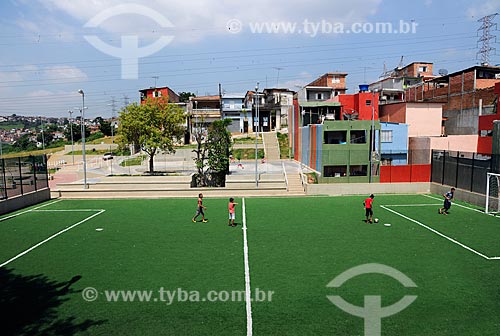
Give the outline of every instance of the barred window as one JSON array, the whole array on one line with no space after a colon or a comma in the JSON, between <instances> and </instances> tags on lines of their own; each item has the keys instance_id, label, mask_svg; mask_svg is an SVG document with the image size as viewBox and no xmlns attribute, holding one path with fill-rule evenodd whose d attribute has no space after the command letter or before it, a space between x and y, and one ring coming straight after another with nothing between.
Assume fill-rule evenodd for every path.
<instances>
[{"instance_id":1,"label":"barred window","mask_svg":"<svg viewBox=\"0 0 500 336\"><path fill-rule=\"evenodd\" d=\"M384 143L392 143L393 141L393 131L391 130L381 130L381 142Z\"/></svg>"}]
</instances>

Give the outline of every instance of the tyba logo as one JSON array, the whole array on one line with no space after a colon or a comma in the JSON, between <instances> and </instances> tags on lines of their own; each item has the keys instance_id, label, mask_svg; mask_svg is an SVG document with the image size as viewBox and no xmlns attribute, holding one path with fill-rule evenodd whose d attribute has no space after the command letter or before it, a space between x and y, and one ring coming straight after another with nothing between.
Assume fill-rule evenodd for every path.
<instances>
[{"instance_id":1,"label":"tyba logo","mask_svg":"<svg viewBox=\"0 0 500 336\"><path fill-rule=\"evenodd\" d=\"M129 35L121 36L121 47L117 47L104 43L101 39L94 35L85 35L84 38L93 46L100 51L111 56L116 57L121 59L122 79L138 79L138 62L139 58L148 56L157 52L166 46L173 40L174 36L162 36L152 44L144 47L139 47L139 37L136 35ZM127 14L141 15L149 18L156 22L161 28L171 28L175 26L169 20L159 13L145 6L134 4L124 4L115 6L102 11L87 22L83 27L90 28L96 28L105 21L116 16Z\"/></svg>"},{"instance_id":2,"label":"tyba logo","mask_svg":"<svg viewBox=\"0 0 500 336\"><path fill-rule=\"evenodd\" d=\"M366 295L364 298L364 307L356 306L346 301L339 296L327 296L329 300L339 308L352 315L364 318L365 336L377 336L381 335L381 318L388 317L394 315L405 309L416 300L417 295L406 295L399 301L390 306L382 307L381 302L381 296ZM339 275L326 286L332 288L339 288L347 281L359 275L375 273L385 275L393 278L399 281L404 287L418 287L411 279L401 272L391 267L385 265L372 263L374 264L366 264L355 267L348 270Z\"/></svg>"}]
</instances>

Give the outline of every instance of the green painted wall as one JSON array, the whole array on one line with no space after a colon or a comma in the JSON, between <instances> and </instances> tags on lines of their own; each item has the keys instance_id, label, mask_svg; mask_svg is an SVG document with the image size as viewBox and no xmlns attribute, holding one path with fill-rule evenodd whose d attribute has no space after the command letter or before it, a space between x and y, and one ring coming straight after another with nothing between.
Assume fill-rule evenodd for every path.
<instances>
[{"instance_id":1,"label":"green painted wall","mask_svg":"<svg viewBox=\"0 0 500 336\"><path fill-rule=\"evenodd\" d=\"M345 121L325 121L323 127L322 163L323 167L322 175L319 180L320 183L324 183L369 182L369 176L349 176L350 166L366 165L369 175L370 155L370 131L372 124L372 120L355 120L353 121L347 120ZM330 131L346 131L346 139L345 144L329 144L325 143L325 134ZM324 177L324 166L347 166L346 176L338 177ZM362 144L351 144L351 131L365 131L366 143ZM374 122L376 132L381 129L380 124L378 120ZM379 176L373 176L372 182L379 182ZM374 162L379 164L379 160Z\"/></svg>"}]
</instances>

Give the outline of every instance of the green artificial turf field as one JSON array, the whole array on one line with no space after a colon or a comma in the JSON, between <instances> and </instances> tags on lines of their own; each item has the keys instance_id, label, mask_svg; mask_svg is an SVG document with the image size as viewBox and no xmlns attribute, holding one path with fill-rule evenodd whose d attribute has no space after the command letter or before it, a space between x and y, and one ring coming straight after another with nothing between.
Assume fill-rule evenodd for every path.
<instances>
[{"instance_id":1,"label":"green artificial turf field","mask_svg":"<svg viewBox=\"0 0 500 336\"><path fill-rule=\"evenodd\" d=\"M393 305L406 296L417 297L406 308L379 319L381 335L497 335L500 327L500 244L500 218L487 215L468 205L454 203L448 216L439 215L437 209L442 206L442 198L430 195L376 196L374 212L380 223L370 225L364 222L363 197L255 198L237 199L237 228L227 227L227 199L204 198L208 223L191 223L197 199L118 200L72 200L52 201L0 218L0 282L2 318L2 334L7 335L248 335L250 330L254 335L361 335L376 325L335 306L328 297L339 297L358 308L372 319L377 310L364 305L374 297L380 297L382 308ZM332 280L352 269L364 269L366 274L361 274L332 285ZM402 277L410 280L415 286L407 285Z\"/></svg>"}]
</instances>

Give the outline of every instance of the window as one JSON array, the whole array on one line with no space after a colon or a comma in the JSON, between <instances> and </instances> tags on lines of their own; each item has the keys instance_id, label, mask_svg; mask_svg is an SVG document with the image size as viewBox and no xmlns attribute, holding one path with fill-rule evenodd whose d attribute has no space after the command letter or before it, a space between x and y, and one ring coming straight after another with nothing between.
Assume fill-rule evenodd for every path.
<instances>
[{"instance_id":1,"label":"window","mask_svg":"<svg viewBox=\"0 0 500 336\"><path fill-rule=\"evenodd\" d=\"M153 93L153 97L156 98L161 97L161 91L154 91Z\"/></svg>"},{"instance_id":2,"label":"window","mask_svg":"<svg viewBox=\"0 0 500 336\"><path fill-rule=\"evenodd\" d=\"M493 136L493 131L491 130L480 130L480 136L482 137Z\"/></svg>"},{"instance_id":3,"label":"window","mask_svg":"<svg viewBox=\"0 0 500 336\"><path fill-rule=\"evenodd\" d=\"M345 177L347 172L347 166L345 165L341 166L324 166L324 177Z\"/></svg>"},{"instance_id":4,"label":"window","mask_svg":"<svg viewBox=\"0 0 500 336\"><path fill-rule=\"evenodd\" d=\"M352 130L350 133L350 143L353 144L366 144L366 131L364 130Z\"/></svg>"},{"instance_id":5,"label":"window","mask_svg":"<svg viewBox=\"0 0 500 336\"><path fill-rule=\"evenodd\" d=\"M358 165L356 166L350 166L350 176L367 176L367 165Z\"/></svg>"},{"instance_id":6,"label":"window","mask_svg":"<svg viewBox=\"0 0 500 336\"><path fill-rule=\"evenodd\" d=\"M340 82L340 78L338 77L333 77L332 79L332 83L335 84L341 83Z\"/></svg>"},{"instance_id":7,"label":"window","mask_svg":"<svg viewBox=\"0 0 500 336\"><path fill-rule=\"evenodd\" d=\"M323 100L323 93L317 93L316 95L316 99L319 100Z\"/></svg>"},{"instance_id":8,"label":"window","mask_svg":"<svg viewBox=\"0 0 500 336\"><path fill-rule=\"evenodd\" d=\"M381 142L384 143L392 143L393 141L393 131L391 130L381 130Z\"/></svg>"},{"instance_id":9,"label":"window","mask_svg":"<svg viewBox=\"0 0 500 336\"><path fill-rule=\"evenodd\" d=\"M477 74L477 78L482 79L495 79L495 73L486 71L478 71Z\"/></svg>"},{"instance_id":10,"label":"window","mask_svg":"<svg viewBox=\"0 0 500 336\"><path fill-rule=\"evenodd\" d=\"M418 68L418 72L427 72L427 66L419 66Z\"/></svg>"},{"instance_id":11,"label":"window","mask_svg":"<svg viewBox=\"0 0 500 336\"><path fill-rule=\"evenodd\" d=\"M324 133L324 138L325 144L346 144L347 135L347 131L327 131L325 132Z\"/></svg>"},{"instance_id":12,"label":"window","mask_svg":"<svg viewBox=\"0 0 500 336\"><path fill-rule=\"evenodd\" d=\"M371 100L366 100L365 104L367 105L365 106L371 106Z\"/></svg>"}]
</instances>

